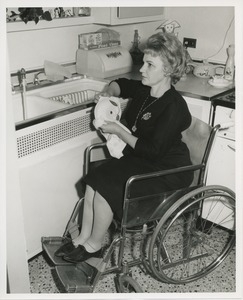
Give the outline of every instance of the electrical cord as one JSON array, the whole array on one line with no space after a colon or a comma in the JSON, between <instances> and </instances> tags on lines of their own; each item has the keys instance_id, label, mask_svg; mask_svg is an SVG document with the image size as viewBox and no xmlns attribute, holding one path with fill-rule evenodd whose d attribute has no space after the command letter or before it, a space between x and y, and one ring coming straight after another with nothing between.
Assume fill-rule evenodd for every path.
<instances>
[{"instance_id":1,"label":"electrical cord","mask_svg":"<svg viewBox=\"0 0 243 300\"><path fill-rule=\"evenodd\" d=\"M234 20L234 16L230 22L225 34L222 45L218 51L214 54L206 58L207 61L208 59L213 57L219 53L222 49L224 47L227 35L232 24Z\"/></svg>"}]
</instances>

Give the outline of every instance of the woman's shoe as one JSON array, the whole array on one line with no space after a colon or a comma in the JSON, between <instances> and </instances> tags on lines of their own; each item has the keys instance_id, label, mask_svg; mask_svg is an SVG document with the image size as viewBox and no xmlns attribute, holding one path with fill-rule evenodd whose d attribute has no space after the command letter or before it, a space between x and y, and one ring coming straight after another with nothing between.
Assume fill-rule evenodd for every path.
<instances>
[{"instance_id":1,"label":"woman's shoe","mask_svg":"<svg viewBox=\"0 0 243 300\"><path fill-rule=\"evenodd\" d=\"M63 257L64 255L68 255L70 253L77 248L73 245L72 241L68 241L70 242L67 242L64 244L57 250L55 250L57 251L53 254L58 257Z\"/></svg>"},{"instance_id":2,"label":"woman's shoe","mask_svg":"<svg viewBox=\"0 0 243 300\"><path fill-rule=\"evenodd\" d=\"M72 251L72 252L67 255L63 256L63 259L69 262L76 263L82 262L87 260L88 259L92 257L101 257L102 251L101 249L95 252L91 253L86 250L82 245L79 245L79 246Z\"/></svg>"}]
</instances>

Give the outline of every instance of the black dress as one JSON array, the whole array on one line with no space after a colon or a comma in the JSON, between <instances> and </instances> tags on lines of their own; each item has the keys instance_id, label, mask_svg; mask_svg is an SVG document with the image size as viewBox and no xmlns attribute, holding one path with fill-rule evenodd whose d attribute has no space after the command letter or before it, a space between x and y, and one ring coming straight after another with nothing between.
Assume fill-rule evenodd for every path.
<instances>
[{"instance_id":1,"label":"black dress","mask_svg":"<svg viewBox=\"0 0 243 300\"><path fill-rule=\"evenodd\" d=\"M186 103L182 96L177 92L173 86L161 97L157 100L150 96L150 87L144 85L139 81L124 79L125 78L116 80L121 90L120 98L132 98L128 108L125 112L124 117L127 126L131 131L137 118L136 126L137 130L132 134L138 138L134 149L127 145L123 151L124 156L119 159L113 159L89 172L84 178L84 182L100 193L106 200L109 204L113 212L118 219L122 219L122 214L124 191L125 184L128 178L136 174L140 174L159 170L163 170L191 164L189 151L187 147L181 140L182 137L181 132L190 126L191 120L191 116ZM193 175L191 173L166 176L162 178L151 180L149 184L137 183L132 191L133 195L139 196L144 193L147 195L163 191L167 191L187 186L192 182ZM143 110L138 117L137 116L143 104Z\"/></svg>"}]
</instances>

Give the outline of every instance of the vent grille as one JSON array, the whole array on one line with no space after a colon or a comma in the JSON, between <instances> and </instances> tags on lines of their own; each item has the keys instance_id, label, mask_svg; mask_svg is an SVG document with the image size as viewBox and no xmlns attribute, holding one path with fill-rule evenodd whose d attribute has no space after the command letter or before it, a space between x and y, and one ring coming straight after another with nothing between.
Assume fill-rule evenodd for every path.
<instances>
[{"instance_id":1,"label":"vent grille","mask_svg":"<svg viewBox=\"0 0 243 300\"><path fill-rule=\"evenodd\" d=\"M36 131L22 136L17 138L17 149L19 158L26 156L54 145L77 136L84 134L91 131L91 114L86 114L88 115L83 116L52 126L42 129Z\"/></svg>"}]
</instances>

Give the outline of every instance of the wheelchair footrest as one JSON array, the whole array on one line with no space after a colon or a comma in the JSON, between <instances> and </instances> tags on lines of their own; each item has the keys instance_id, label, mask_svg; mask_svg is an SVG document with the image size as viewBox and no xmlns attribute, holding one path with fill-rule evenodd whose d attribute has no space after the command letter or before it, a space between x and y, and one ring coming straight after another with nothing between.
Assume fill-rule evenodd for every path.
<instances>
[{"instance_id":1,"label":"wheelchair footrest","mask_svg":"<svg viewBox=\"0 0 243 300\"><path fill-rule=\"evenodd\" d=\"M42 237L41 241L43 250L46 256L50 261L53 265L57 266L58 265L63 266L72 265L71 263L64 260L60 257L55 256L55 252L64 244L67 242L67 238L61 237Z\"/></svg>"},{"instance_id":2,"label":"wheelchair footrest","mask_svg":"<svg viewBox=\"0 0 243 300\"><path fill-rule=\"evenodd\" d=\"M75 265L74 264L66 266L57 266L55 267L58 277L66 292L71 293L92 293L93 291L93 284L96 274L97 276L98 271L96 268L91 266L85 262L83 262Z\"/></svg>"}]
</instances>

